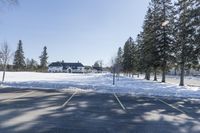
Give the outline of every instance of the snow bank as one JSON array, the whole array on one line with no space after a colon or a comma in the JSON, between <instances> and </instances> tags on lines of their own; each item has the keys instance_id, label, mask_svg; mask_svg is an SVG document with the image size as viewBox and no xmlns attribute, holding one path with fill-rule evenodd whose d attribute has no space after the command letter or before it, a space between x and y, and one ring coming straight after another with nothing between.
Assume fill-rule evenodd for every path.
<instances>
[{"instance_id":1,"label":"snow bank","mask_svg":"<svg viewBox=\"0 0 200 133\"><path fill-rule=\"evenodd\" d=\"M107 93L111 93L114 91L117 93L126 93L138 95L145 95L162 96L185 97L189 97L200 98L200 88L196 87L181 87L177 85L174 84L154 82L152 81L147 81L142 79L130 78L121 76L116 82L116 85L112 86L112 74L107 73L105 74L79 74L57 73L44 73L24 72L7 72L4 86L6 86L18 88L31 88L54 89L61 89L63 90L71 88L79 88L85 90L90 90L98 92Z\"/></svg>"}]
</instances>

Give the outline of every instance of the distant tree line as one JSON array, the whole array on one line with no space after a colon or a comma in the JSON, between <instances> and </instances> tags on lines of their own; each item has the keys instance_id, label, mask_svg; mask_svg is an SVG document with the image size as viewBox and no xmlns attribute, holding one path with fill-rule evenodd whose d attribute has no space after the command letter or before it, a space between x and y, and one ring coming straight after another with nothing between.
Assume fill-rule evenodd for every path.
<instances>
[{"instance_id":1,"label":"distant tree line","mask_svg":"<svg viewBox=\"0 0 200 133\"><path fill-rule=\"evenodd\" d=\"M40 71L44 72L47 71L48 64L47 60L48 60L47 48L45 45L42 52L40 56L39 55L40 63L39 63L34 59L25 58L24 54L23 45L23 44L21 40L19 40L16 51L12 54L8 45L7 42L3 42L5 43L3 44L0 52L1 66L1 70L18 71ZM11 58L14 57L13 62L12 64Z\"/></svg>"},{"instance_id":2,"label":"distant tree line","mask_svg":"<svg viewBox=\"0 0 200 133\"><path fill-rule=\"evenodd\" d=\"M143 29L136 37L135 41L130 37L125 43L125 44L122 50L121 46L118 50L114 65L118 72L123 72L128 75L136 73L145 73L145 79L150 80L150 74L154 72L154 80L157 80L157 73L161 71L162 77L162 82L166 82L165 76L167 71L171 68L180 69L180 86L184 86L184 81L185 69L189 69L192 68L196 69L200 69L200 64L199 66L200 58L200 0L178 0L174 3L170 0L152 0L149 4L147 12L144 21L143 25Z\"/></svg>"}]
</instances>

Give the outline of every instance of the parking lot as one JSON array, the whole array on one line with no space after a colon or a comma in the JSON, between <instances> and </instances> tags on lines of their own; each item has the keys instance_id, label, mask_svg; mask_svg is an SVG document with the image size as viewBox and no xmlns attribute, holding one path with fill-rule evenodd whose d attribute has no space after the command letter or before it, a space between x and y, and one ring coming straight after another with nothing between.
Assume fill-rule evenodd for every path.
<instances>
[{"instance_id":1,"label":"parking lot","mask_svg":"<svg viewBox=\"0 0 200 133\"><path fill-rule=\"evenodd\" d=\"M155 97L136 96L125 94L117 94L113 93L107 94L91 92L77 91L78 90L70 91L42 90L34 89L23 89L1 88L0 91L0 133L36 133L34 132L42 133L90 132L93 133L115 133L119 132L144 133L198 133L200 132L200 100L196 99L195 100L179 98L178 99Z\"/></svg>"}]
</instances>

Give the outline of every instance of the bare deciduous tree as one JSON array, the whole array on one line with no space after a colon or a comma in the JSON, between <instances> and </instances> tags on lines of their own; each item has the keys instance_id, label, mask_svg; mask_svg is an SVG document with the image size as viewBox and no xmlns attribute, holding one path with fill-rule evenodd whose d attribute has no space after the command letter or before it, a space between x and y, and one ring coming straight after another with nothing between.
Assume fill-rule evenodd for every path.
<instances>
[{"instance_id":1,"label":"bare deciduous tree","mask_svg":"<svg viewBox=\"0 0 200 133\"><path fill-rule=\"evenodd\" d=\"M9 61L9 60L11 57L12 56L11 51L7 43L8 42L4 42L2 46L1 47L0 54L0 58L3 68L3 69L2 84L4 82L6 69L7 69L7 65Z\"/></svg>"}]
</instances>

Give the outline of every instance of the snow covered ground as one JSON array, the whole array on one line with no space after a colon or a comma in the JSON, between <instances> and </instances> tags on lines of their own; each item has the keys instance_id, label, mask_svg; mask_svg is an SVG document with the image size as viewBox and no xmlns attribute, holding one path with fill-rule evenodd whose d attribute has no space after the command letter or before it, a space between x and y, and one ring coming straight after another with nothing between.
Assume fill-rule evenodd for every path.
<instances>
[{"instance_id":1,"label":"snow covered ground","mask_svg":"<svg viewBox=\"0 0 200 133\"><path fill-rule=\"evenodd\" d=\"M63 90L71 88L77 88L86 90L90 90L98 92L108 93L112 93L113 91L117 93L127 93L137 95L146 95L161 96L184 97L189 97L200 98L200 87L180 87L176 84L168 83L162 83L150 81L147 81L142 79L123 77L122 76L116 81L116 85L112 86L112 74L107 73L101 74L79 74L57 73L44 73L24 72L7 72L6 74L5 83L3 87L10 86L8 87L23 88L29 88L52 89L61 89ZM200 79L196 79L199 80L200 82ZM1 71L0 74L2 74Z\"/></svg>"},{"instance_id":2,"label":"snow covered ground","mask_svg":"<svg viewBox=\"0 0 200 133\"><path fill-rule=\"evenodd\" d=\"M185 85L192 86L199 86L200 88L200 76L185 76ZM166 75L166 81L167 83L178 84L180 83L180 76L176 75L178 76L170 75ZM160 80L161 82L161 75L159 75L157 77L159 82ZM144 74L139 76L141 77L139 78L144 79L145 75L144 77ZM154 77L152 76L154 75L151 75L151 79L152 81Z\"/></svg>"}]
</instances>

